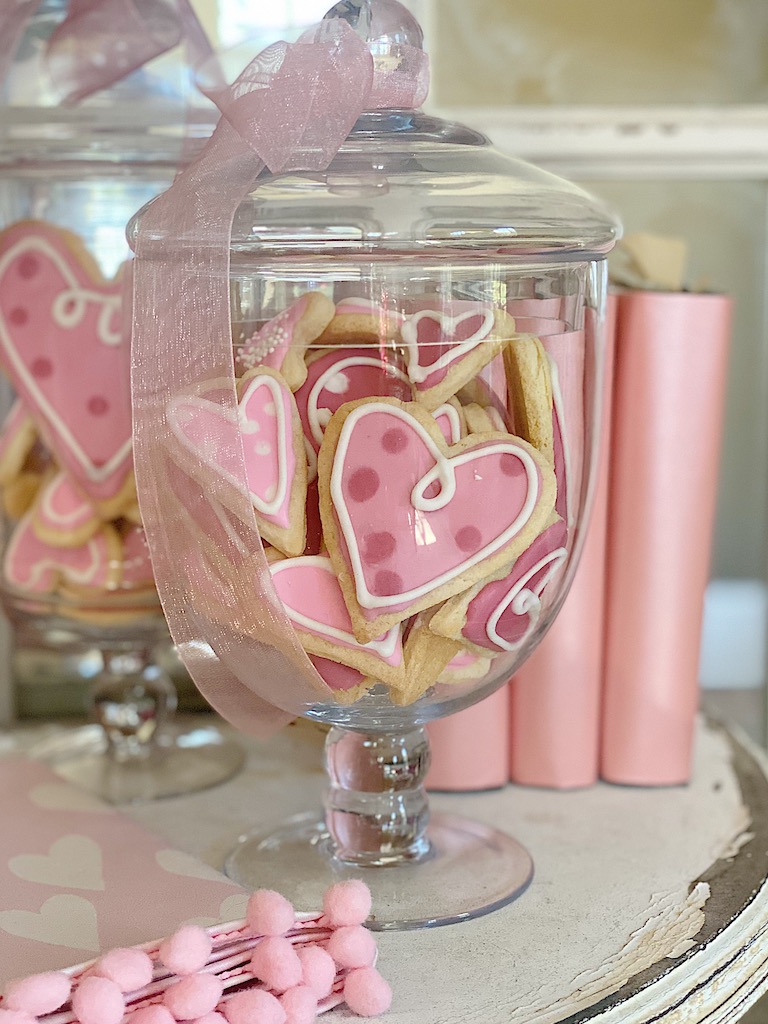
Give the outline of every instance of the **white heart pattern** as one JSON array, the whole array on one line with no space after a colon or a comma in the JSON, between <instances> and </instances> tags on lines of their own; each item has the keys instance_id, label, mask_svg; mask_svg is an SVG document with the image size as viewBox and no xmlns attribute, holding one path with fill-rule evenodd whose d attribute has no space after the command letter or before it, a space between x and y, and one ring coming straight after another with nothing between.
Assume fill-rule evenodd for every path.
<instances>
[{"instance_id":1,"label":"white heart pattern","mask_svg":"<svg viewBox=\"0 0 768 1024\"><path fill-rule=\"evenodd\" d=\"M32 854L21 854L10 859L8 866L12 873L22 880L60 887L99 891L103 891L105 887L102 872L102 856L100 846L93 840L85 836L69 835L56 840L50 848L48 855Z\"/></svg>"},{"instance_id":2,"label":"white heart pattern","mask_svg":"<svg viewBox=\"0 0 768 1024\"><path fill-rule=\"evenodd\" d=\"M8 910L0 912L0 929L11 935L44 943L92 952L99 952L100 948L96 910L90 901L81 896L69 894L60 894L52 897L43 904L39 913L23 910Z\"/></svg>"}]
</instances>

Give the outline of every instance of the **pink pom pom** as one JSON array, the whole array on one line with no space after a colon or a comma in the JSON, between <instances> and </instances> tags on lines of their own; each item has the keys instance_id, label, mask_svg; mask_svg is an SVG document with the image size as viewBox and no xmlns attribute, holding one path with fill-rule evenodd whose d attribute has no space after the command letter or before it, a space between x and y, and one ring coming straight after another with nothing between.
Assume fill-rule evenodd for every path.
<instances>
[{"instance_id":1,"label":"pink pom pom","mask_svg":"<svg viewBox=\"0 0 768 1024\"><path fill-rule=\"evenodd\" d=\"M125 1012L125 1001L119 987L111 980L95 976L83 978L72 996L72 1010L81 1024L120 1024Z\"/></svg>"},{"instance_id":2,"label":"pink pom pom","mask_svg":"<svg viewBox=\"0 0 768 1024\"><path fill-rule=\"evenodd\" d=\"M279 1000L286 1014L286 1024L311 1024L317 1018L318 999L314 992L305 985L300 985L286 991Z\"/></svg>"},{"instance_id":3,"label":"pink pom pom","mask_svg":"<svg viewBox=\"0 0 768 1024\"><path fill-rule=\"evenodd\" d=\"M280 994L302 982L302 964L291 942L286 938L279 936L263 938L255 948L251 960L251 971L270 989Z\"/></svg>"},{"instance_id":4,"label":"pink pom pom","mask_svg":"<svg viewBox=\"0 0 768 1024\"><path fill-rule=\"evenodd\" d=\"M60 972L46 972L23 979L16 980L9 983L4 994L4 1006L10 1010L21 1011L34 1017L51 1013L58 1009L68 1000L71 990L71 977Z\"/></svg>"},{"instance_id":5,"label":"pink pom pom","mask_svg":"<svg viewBox=\"0 0 768 1024\"><path fill-rule=\"evenodd\" d=\"M270 993L257 989L253 989L236 994L225 1002L223 1012L229 1024L252 1024L257 1021L261 1024L286 1024L287 1016L285 1011L276 997Z\"/></svg>"},{"instance_id":6,"label":"pink pom pom","mask_svg":"<svg viewBox=\"0 0 768 1024\"><path fill-rule=\"evenodd\" d=\"M93 974L110 979L125 993L138 990L149 984L153 978L153 964L148 954L141 950L127 948L112 950L100 958L94 967Z\"/></svg>"},{"instance_id":7,"label":"pink pom pom","mask_svg":"<svg viewBox=\"0 0 768 1024\"><path fill-rule=\"evenodd\" d=\"M352 879L335 884L326 891L323 901L323 911L330 924L336 927L358 925L364 923L370 915L372 903L371 893L366 884L359 880Z\"/></svg>"},{"instance_id":8,"label":"pink pom pom","mask_svg":"<svg viewBox=\"0 0 768 1024\"><path fill-rule=\"evenodd\" d=\"M328 952L339 967L353 969L371 966L375 962L377 949L375 940L372 934L361 925L357 925L338 928L331 936L328 943Z\"/></svg>"},{"instance_id":9,"label":"pink pom pom","mask_svg":"<svg viewBox=\"0 0 768 1024\"><path fill-rule=\"evenodd\" d=\"M37 1024L36 1018L22 1011L4 1008L0 1007L0 1021L3 1024Z\"/></svg>"},{"instance_id":10,"label":"pink pom pom","mask_svg":"<svg viewBox=\"0 0 768 1024\"><path fill-rule=\"evenodd\" d=\"M182 927L162 943L159 949L159 957L162 963L173 973L182 976L191 975L199 971L206 965L211 954L212 946L211 936L201 927L194 925L188 925Z\"/></svg>"},{"instance_id":11,"label":"pink pom pom","mask_svg":"<svg viewBox=\"0 0 768 1024\"><path fill-rule=\"evenodd\" d=\"M177 1020L192 1020L209 1013L215 1009L223 993L223 983L221 979L212 974L198 974L185 977L168 988L163 997L163 1002Z\"/></svg>"},{"instance_id":12,"label":"pink pom pom","mask_svg":"<svg viewBox=\"0 0 768 1024\"><path fill-rule=\"evenodd\" d=\"M389 985L374 967L365 967L351 972L345 980L344 989L344 998L350 1010L358 1015L366 1017L376 1016L386 1012L390 1008L392 1000L392 992Z\"/></svg>"},{"instance_id":13,"label":"pink pom pom","mask_svg":"<svg viewBox=\"0 0 768 1024\"><path fill-rule=\"evenodd\" d=\"M129 1019L131 1024L176 1024L174 1017L166 1007L158 1004L148 1006L144 1007L134 1012Z\"/></svg>"},{"instance_id":14,"label":"pink pom pom","mask_svg":"<svg viewBox=\"0 0 768 1024\"><path fill-rule=\"evenodd\" d=\"M336 974L336 965L330 954L320 946L312 945L301 948L297 952L302 968L302 983L312 989L318 999L322 999L329 995L333 987Z\"/></svg>"},{"instance_id":15,"label":"pink pom pom","mask_svg":"<svg viewBox=\"0 0 768 1024\"><path fill-rule=\"evenodd\" d=\"M289 901L279 893L271 890L258 890L251 895L248 902L246 917L247 922L254 935L273 936L283 935L291 929L295 923L295 912Z\"/></svg>"},{"instance_id":16,"label":"pink pom pom","mask_svg":"<svg viewBox=\"0 0 768 1024\"><path fill-rule=\"evenodd\" d=\"M222 1014L217 1011L213 1011L210 1013L206 1014L195 1021L194 1024L227 1024L226 1019L223 1014Z\"/></svg>"}]
</instances>

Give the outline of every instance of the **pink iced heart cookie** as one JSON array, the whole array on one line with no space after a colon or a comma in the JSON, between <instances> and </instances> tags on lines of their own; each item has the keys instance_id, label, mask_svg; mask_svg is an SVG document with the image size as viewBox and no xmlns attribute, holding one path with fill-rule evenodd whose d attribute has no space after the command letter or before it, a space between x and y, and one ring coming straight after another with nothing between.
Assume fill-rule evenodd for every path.
<instances>
[{"instance_id":1,"label":"pink iced heart cookie","mask_svg":"<svg viewBox=\"0 0 768 1024\"><path fill-rule=\"evenodd\" d=\"M501 578L478 584L465 593L446 602L433 618L431 627L436 633L457 639L468 644L470 650L481 655L518 652L531 636L546 605L545 594L559 574L568 554L566 546L567 530L565 523L559 520L541 533L516 561L509 572Z\"/></svg>"},{"instance_id":2,"label":"pink iced heart cookie","mask_svg":"<svg viewBox=\"0 0 768 1024\"><path fill-rule=\"evenodd\" d=\"M400 628L396 626L367 644L362 644L354 637L350 617L330 557L318 555L272 561L270 568L275 588L306 650L311 654L344 664L372 678L370 686L378 680L396 685L403 680L403 653Z\"/></svg>"},{"instance_id":3,"label":"pink iced heart cookie","mask_svg":"<svg viewBox=\"0 0 768 1024\"><path fill-rule=\"evenodd\" d=\"M325 429L332 415L343 404L376 395L390 396L405 401L411 401L412 390L403 366L396 352L387 350L385 357L376 349L360 347L337 349L321 352L309 359L307 379L295 396L305 434L315 453L319 451Z\"/></svg>"},{"instance_id":4,"label":"pink iced heart cookie","mask_svg":"<svg viewBox=\"0 0 768 1024\"><path fill-rule=\"evenodd\" d=\"M67 473L60 471L42 487L33 512L33 527L37 535L45 542L57 547L80 547L99 531L102 524L93 506Z\"/></svg>"},{"instance_id":5,"label":"pink iced heart cookie","mask_svg":"<svg viewBox=\"0 0 768 1024\"><path fill-rule=\"evenodd\" d=\"M449 449L434 419L417 404L377 398L345 406L330 421L319 457L321 511L326 541L337 571L358 640L370 640L414 613L440 603L515 559L541 530L552 511L555 498L554 472L531 446L508 434L485 434L479 439L469 437Z\"/></svg>"},{"instance_id":6,"label":"pink iced heart cookie","mask_svg":"<svg viewBox=\"0 0 768 1024\"><path fill-rule=\"evenodd\" d=\"M106 518L119 512L131 468L130 346L121 319L121 283L104 281L75 236L48 224L23 221L0 235L0 361L58 462L93 502L101 505Z\"/></svg>"},{"instance_id":7,"label":"pink iced heart cookie","mask_svg":"<svg viewBox=\"0 0 768 1024\"><path fill-rule=\"evenodd\" d=\"M239 400L236 423L226 415L219 404L199 395L176 399L169 408L168 417L171 429L186 451L191 474L207 485L211 469L232 487L238 490L237 432L241 437L249 494L262 537L284 554L297 555L303 551L306 532L305 508L307 480L307 464L301 425L293 396L286 383L276 371L261 367L246 374L238 384ZM225 494L220 498L226 506Z\"/></svg>"},{"instance_id":8,"label":"pink iced heart cookie","mask_svg":"<svg viewBox=\"0 0 768 1024\"><path fill-rule=\"evenodd\" d=\"M309 659L323 680L334 692L335 699L340 703L349 704L353 703L370 691L376 680L367 680L364 674L350 667L328 659L310 655Z\"/></svg>"},{"instance_id":9,"label":"pink iced heart cookie","mask_svg":"<svg viewBox=\"0 0 768 1024\"><path fill-rule=\"evenodd\" d=\"M487 674L491 666L492 661L491 657L482 657L467 650L463 650L452 659L443 671L438 681L440 684L453 685L477 681L483 679Z\"/></svg>"},{"instance_id":10,"label":"pink iced heart cookie","mask_svg":"<svg viewBox=\"0 0 768 1024\"><path fill-rule=\"evenodd\" d=\"M439 406L475 377L480 370L499 354L505 340L514 336L514 322L502 311L480 304L467 308L462 304L463 311L455 314L447 310L424 309L407 316L401 327L401 337L404 344L408 375L415 388L417 400L431 410Z\"/></svg>"},{"instance_id":11,"label":"pink iced heart cookie","mask_svg":"<svg viewBox=\"0 0 768 1024\"><path fill-rule=\"evenodd\" d=\"M374 300L362 297L346 297L337 303L334 317L325 330L319 340L319 345L355 345L366 344L374 346L396 340L398 329L405 318L397 311L389 309Z\"/></svg>"},{"instance_id":12,"label":"pink iced heart cookie","mask_svg":"<svg viewBox=\"0 0 768 1024\"><path fill-rule=\"evenodd\" d=\"M335 307L332 301L319 292L310 292L303 295L258 330L237 353L236 363L242 370L249 371L260 365L280 371L289 386L295 391L306 379L305 349L321 335L334 316Z\"/></svg>"},{"instance_id":13,"label":"pink iced heart cookie","mask_svg":"<svg viewBox=\"0 0 768 1024\"><path fill-rule=\"evenodd\" d=\"M120 582L120 542L116 532L109 527L105 527L79 547L55 547L38 538L32 525L31 516L27 516L16 526L4 556L4 577L10 586L24 592L41 595L54 593L62 585L99 591L113 590Z\"/></svg>"}]
</instances>

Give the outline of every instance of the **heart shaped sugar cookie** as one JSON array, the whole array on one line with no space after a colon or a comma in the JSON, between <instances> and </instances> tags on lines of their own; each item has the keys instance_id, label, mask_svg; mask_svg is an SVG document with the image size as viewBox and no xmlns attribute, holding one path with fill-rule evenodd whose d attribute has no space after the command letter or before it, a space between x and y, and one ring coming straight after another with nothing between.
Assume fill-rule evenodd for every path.
<instances>
[{"instance_id":1,"label":"heart shaped sugar cookie","mask_svg":"<svg viewBox=\"0 0 768 1024\"><path fill-rule=\"evenodd\" d=\"M353 633L349 613L331 560L326 554L273 561L270 566L275 589L305 648L310 654L345 665L373 678L396 685L403 681L403 651L399 626L394 626L385 634L373 639L365 645L359 643ZM341 690L349 688L343 683L332 688Z\"/></svg>"},{"instance_id":2,"label":"heart shaped sugar cookie","mask_svg":"<svg viewBox=\"0 0 768 1024\"><path fill-rule=\"evenodd\" d=\"M371 640L408 617L467 589L480 579L514 560L543 528L553 509L556 489L554 473L543 457L524 441L504 433L471 436L448 448L437 423L418 403L405 404L392 399L373 399L345 406L331 419L319 456L319 479L324 533L358 640Z\"/></svg>"},{"instance_id":3,"label":"heart shaped sugar cookie","mask_svg":"<svg viewBox=\"0 0 768 1024\"><path fill-rule=\"evenodd\" d=\"M567 526L561 519L542 532L501 578L483 582L446 602L438 611L431 622L432 632L458 640L467 645L469 650L480 656L503 653L513 653L521 649L533 632L546 605L547 592L558 575L567 557Z\"/></svg>"},{"instance_id":4,"label":"heart shaped sugar cookie","mask_svg":"<svg viewBox=\"0 0 768 1024\"><path fill-rule=\"evenodd\" d=\"M294 398L286 383L276 371L260 367L246 374L238 384L239 401L236 421L216 402L202 396L179 397L172 402L168 411L169 424L184 453L184 468L207 488L213 487L218 496L220 479L239 492L237 448L239 432L244 456L247 486L262 538L286 555L298 555L303 551L306 537L306 514L307 462L303 433ZM226 493L221 492L221 504L228 505ZM211 471L219 479L211 481Z\"/></svg>"},{"instance_id":5,"label":"heart shaped sugar cookie","mask_svg":"<svg viewBox=\"0 0 768 1024\"><path fill-rule=\"evenodd\" d=\"M122 283L105 281L75 235L48 224L30 221L17 224L0 234L0 362L56 459L88 496L102 507L107 518L118 513L131 464L130 340L123 328L121 313Z\"/></svg>"}]
</instances>

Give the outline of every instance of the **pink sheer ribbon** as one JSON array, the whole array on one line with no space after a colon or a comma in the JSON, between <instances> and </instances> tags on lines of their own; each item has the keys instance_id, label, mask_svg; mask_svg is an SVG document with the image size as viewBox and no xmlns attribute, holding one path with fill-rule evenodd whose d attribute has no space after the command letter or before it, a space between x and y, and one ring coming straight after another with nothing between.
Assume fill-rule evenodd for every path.
<instances>
[{"instance_id":1,"label":"pink sheer ribbon","mask_svg":"<svg viewBox=\"0 0 768 1024\"><path fill-rule=\"evenodd\" d=\"M110 87L140 67L186 41L194 65L210 57L211 47L188 0L70 0L67 16L47 40L46 61L49 73L65 104L75 103L96 92ZM6 0L0 15L0 82L4 81L27 24L39 8L41 0Z\"/></svg>"},{"instance_id":2,"label":"pink sheer ribbon","mask_svg":"<svg viewBox=\"0 0 768 1024\"><path fill-rule=\"evenodd\" d=\"M428 75L426 54L403 46L397 68L378 71L368 47L344 21L331 19L292 44L276 43L252 62L230 89L209 91L224 117L199 157L142 213L135 242L133 359L134 447L139 499L159 593L172 636L196 684L213 707L242 730L264 735L331 694L307 657L274 589L248 493L242 443L238 429L229 296L230 240L234 213L263 170L322 170L328 166L362 112L376 107L413 106L424 100ZM179 441L168 413L175 400L203 395L219 409L198 441L197 459ZM203 453L229 453L227 476L204 464Z\"/></svg>"}]
</instances>

